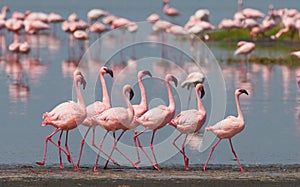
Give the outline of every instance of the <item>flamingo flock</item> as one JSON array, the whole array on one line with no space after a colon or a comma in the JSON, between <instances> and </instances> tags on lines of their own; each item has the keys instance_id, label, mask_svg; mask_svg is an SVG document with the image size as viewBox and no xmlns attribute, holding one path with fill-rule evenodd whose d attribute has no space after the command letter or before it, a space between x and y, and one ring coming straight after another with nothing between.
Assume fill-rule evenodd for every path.
<instances>
[{"instance_id":1,"label":"flamingo flock","mask_svg":"<svg viewBox=\"0 0 300 187\"><path fill-rule=\"evenodd\" d=\"M205 94L203 80L191 80L190 84L194 84L198 109L190 109L182 111L179 114L175 115L176 106L170 82L174 82L175 88L179 80L173 75L168 73L165 77L165 83L167 90L169 101L168 105L161 105L149 109L147 100L146 91L142 81L143 76L153 77L148 70L142 70L137 73L139 87L141 94L141 99L140 104L134 105L129 101L134 97L134 92L129 84L124 85L122 95L127 107L111 107L110 101L104 75L108 74L113 78L113 71L109 68L104 66L99 69L99 76L103 92L103 96L102 101L96 101L90 105L86 106L84 99L78 84L82 84L83 89L87 86L83 74L78 70L74 72L73 79L78 100L77 102L70 101L61 103L52 110L43 114L43 126L48 125L52 125L55 129L45 140L44 154L42 162L35 162L39 165L44 165L46 161L47 150L49 141L58 148L60 164L60 168L63 168L62 159L62 152L66 155L67 159L73 166L75 170L80 170L80 161L83 151L83 147L88 133L92 128L92 145L98 150L93 171L97 173L98 169L99 159L101 154L108 158L103 168L107 168L110 160L116 165L119 165L117 161L112 158L115 151L125 158L134 168L139 169L140 157L139 148L143 152L155 170L161 171L158 160L155 153L154 139L156 131L168 125L173 126L179 131L179 135L173 140L172 144L184 157L185 170L189 170L189 158L185 151L185 144L189 141L188 135L198 132L204 125L206 121L206 110L201 100ZM244 89L237 89L235 93L238 117L230 116L221 121L215 125L206 127L205 131L212 131L219 139L212 149L203 169L205 171L209 160L215 148L222 139L229 139L233 154L236 158L242 172L244 171L232 146L231 138L243 130L245 126L245 123L240 105L239 96L244 93L248 95L248 92ZM77 164L74 161L68 146L68 132L81 124L87 127L86 133L84 135L81 144ZM121 138L127 130L134 130L134 135L132 138L136 147L137 161L133 161L127 154L119 149L118 144ZM146 152L139 138L144 132L149 130L153 131L150 141L151 156ZM110 153L105 153L103 148L107 135L112 131L113 141L113 145ZM95 128L99 126L106 132L100 141L98 147L95 141ZM61 145L61 140L64 130L66 132L65 149ZM184 133L185 137L180 149L176 143ZM52 137L60 131L57 143L52 140ZM144 129L138 132L137 128L139 126ZM116 131L122 131L117 138ZM186 79L182 85L188 84Z\"/></svg>"},{"instance_id":2,"label":"flamingo flock","mask_svg":"<svg viewBox=\"0 0 300 187\"><path fill-rule=\"evenodd\" d=\"M233 147L232 138L245 128L245 123L239 100L241 94L248 95L248 91L240 87L234 92L238 117L229 116L214 125L205 124L207 117L205 107L202 101L205 94L204 82L205 78L203 74L196 72L191 73L181 85L196 93L197 109L188 108L176 114L176 107L172 90L178 83L176 75L166 74L164 80L168 95L168 105L160 105L150 109L147 99L147 92L143 84L143 77L151 79L152 75L148 70L139 71L137 75L141 98L140 104L132 104L131 100L134 96L134 91L131 86L127 84L123 86L122 95L127 107L112 107L105 79L115 77L111 67L102 66L99 70L99 77L102 88L102 100L86 105L82 93L86 86L84 75L79 71L73 71L73 82L78 100L77 102L69 101L59 104L50 111L43 114L42 126L51 125L56 129L45 138L43 160L35 163L39 165L45 165L49 142L58 149L59 157L59 167L63 169L63 153L76 171L80 169L81 158L84 154L84 147L88 134L92 129L92 145L97 151L95 162L93 169L94 173L98 171L100 155L104 155L107 160L104 165L106 169L110 161L116 165L120 165L113 155L118 153L128 161L133 168L139 169L141 160L140 156L142 152L155 170L160 171L159 161L155 153L154 137L158 130L170 125L178 131L179 135L170 144L182 154L184 163L184 169L189 171L189 158L185 150L189 135L197 132L201 129L212 132L219 139L212 147L208 157L203 167L203 171L207 170L208 163L215 149L221 141L228 138L232 152L235 157L241 172L245 172ZM28 35L35 35L39 36L40 32L52 30L55 35L55 27L61 22L61 29L69 35L69 46L75 46L75 41L81 42L90 40L91 33L96 33L98 38L104 33L117 28L133 33L138 30L138 24L133 21L101 9L92 9L87 14L87 22L79 18L75 12L65 18L55 13L32 12L28 11L24 13L15 11L8 17L9 8L3 5L0 17L0 28L5 29L13 34L13 41L6 47L10 52L17 55L17 59L22 55L28 55L31 51L31 44L28 40ZM248 29L252 39L264 34L269 30L277 26L282 28L269 38L275 40L292 30L292 40L296 31L300 35L300 13L294 9L280 9L276 10L270 5L268 14L252 8L242 8L242 0L238 0L238 11L230 18L224 18L217 27L209 23L210 13L208 9L199 9L192 15L184 25L178 25L171 21L163 19L156 13L150 14L145 20L151 24L154 32L164 32L180 36L187 36L194 41L196 35L205 40L209 40L209 33L218 29L230 30L236 28ZM81 141L77 162L75 162L68 145L69 130L75 129L80 125L85 126L86 130ZM136 161L129 157L127 153L118 148L118 144L122 137L129 129L134 132L133 140L137 157ZM255 49L255 43L248 41L238 41L234 55L244 55L246 63L249 56ZM163 0L162 13L172 20L181 15L181 11L171 6L170 0ZM139 138L147 131L153 131L149 144L151 155L147 152ZM103 146L106 142L109 132L113 137L113 145L109 154L103 150ZM95 128L100 128L106 133L99 142L95 141ZM65 130L65 146L61 146L61 140ZM176 144L183 134L184 139L181 145ZM300 58L300 51L290 53ZM57 142L52 139L55 134L59 134ZM121 131L120 136L115 135L117 131ZM138 132L138 127L144 129Z\"/></svg>"}]
</instances>

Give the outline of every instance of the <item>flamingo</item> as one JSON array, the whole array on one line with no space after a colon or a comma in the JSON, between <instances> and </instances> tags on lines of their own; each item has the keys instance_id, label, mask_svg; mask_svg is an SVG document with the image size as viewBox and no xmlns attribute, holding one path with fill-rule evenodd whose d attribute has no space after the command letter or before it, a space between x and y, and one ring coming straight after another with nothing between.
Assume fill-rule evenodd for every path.
<instances>
[{"instance_id":1,"label":"flamingo","mask_svg":"<svg viewBox=\"0 0 300 187\"><path fill-rule=\"evenodd\" d=\"M201 83L198 83L195 88L197 100L198 108L198 110L194 109L187 110L183 111L179 114L173 119L171 121L169 124L175 127L180 132L179 136L176 137L172 143L181 153L184 157L185 165L185 170L188 170L189 159L184 150L185 144L189 133L190 134L199 131L205 122L206 118L206 112L204 107L201 101L201 99L204 95L205 94L203 86ZM184 134L186 134L185 138L182 144L182 149L181 149L176 145L176 141ZM199 95L199 91L201 91L201 97Z\"/></svg>"},{"instance_id":2,"label":"flamingo","mask_svg":"<svg viewBox=\"0 0 300 187\"><path fill-rule=\"evenodd\" d=\"M104 141L109 131L112 131L114 139L114 143L113 148L112 150L116 150L125 158L136 168L140 168L136 164L131 161L117 146L117 144L120 139L126 130L128 129L127 126L132 123L132 122L134 118L134 110L129 100L133 99L134 93L130 85L125 85L123 88L123 97L127 106L127 108L121 107L116 107L108 109L103 112L102 113L95 116L94 117L96 124L102 126L106 131L106 132L100 143L95 165L94 166L94 172L98 171L97 167L99 159L101 149ZM117 139L115 133L118 130L123 130ZM126 93L129 93L129 99L127 98ZM109 159L111 159L112 153L112 151L110 156L109 154Z\"/></svg>"},{"instance_id":3,"label":"flamingo","mask_svg":"<svg viewBox=\"0 0 300 187\"><path fill-rule=\"evenodd\" d=\"M255 43L252 42L240 41L237 44L238 48L235 50L234 55L245 55L246 63L247 61L248 57L247 59L248 54L250 54L255 48Z\"/></svg>"},{"instance_id":4,"label":"flamingo","mask_svg":"<svg viewBox=\"0 0 300 187\"><path fill-rule=\"evenodd\" d=\"M104 74L109 74L112 78L113 76L113 71L107 67L105 66L104 66L100 68L99 73L99 77L101 82L102 88L102 102L100 101L96 101L93 103L87 106L86 111L87 109L87 116L82 123L82 125L86 126L88 128L81 142L81 146L78 159L77 166L79 167L85 140L91 128L92 128L92 145L98 149L94 141L95 133L95 129L97 125L93 120L93 116L100 114L104 111L110 108L111 108L110 100L109 95L107 89L106 83L104 78ZM103 151L101 152L105 154Z\"/></svg>"},{"instance_id":5,"label":"flamingo","mask_svg":"<svg viewBox=\"0 0 300 187\"><path fill-rule=\"evenodd\" d=\"M151 130L153 131L152 136L150 143L150 148L155 161L155 164L153 164L152 160L146 155L148 159L154 168L160 171L160 167L159 169L158 164L154 151L153 146L154 136L157 130L163 127L167 124L173 119L175 112L175 104L170 85L170 81L174 82L175 86L177 86L177 79L171 74L167 74L165 77L165 81L168 92L169 102L169 106L160 105L157 107L153 108L142 115L140 118L136 119L138 123L140 123L145 129L140 132L134 136L134 141L136 141L138 137L142 134L147 130ZM141 144L139 145L143 151L143 148Z\"/></svg>"},{"instance_id":6,"label":"flamingo","mask_svg":"<svg viewBox=\"0 0 300 187\"><path fill-rule=\"evenodd\" d=\"M63 168L62 162L61 151L67 156L69 162L71 162L75 170L79 169L74 163L71 157L71 154L68 147L68 132L76 127L83 122L86 117L86 108L84 100L82 94L78 85L78 83L82 84L83 88L85 88L86 84L84 77L79 71L74 71L74 77L73 81L75 85L75 90L77 95L78 101L76 102L70 101L62 103L55 107L52 111L44 113L43 116L44 119L42 123L43 126L47 125L51 125L56 128L50 135L46 137L45 142L43 161L39 162L35 162L39 165L44 165L46 160L48 141L49 141L59 149L60 163L60 168ZM60 146L60 141L64 130L66 131L65 150ZM57 145L52 139L53 135L54 135L61 130Z\"/></svg>"},{"instance_id":7,"label":"flamingo","mask_svg":"<svg viewBox=\"0 0 300 187\"><path fill-rule=\"evenodd\" d=\"M243 114L241 110L239 98L240 95L244 93L244 94L248 95L248 92L244 89L236 89L235 93L235 97L238 115L237 117L233 116L229 116L223 120L212 126L209 126L204 129L207 131L211 131L220 139L213 146L211 150L208 158L203 167L203 170L206 171L206 168L209 161L211 157L213 152L218 144L219 144L221 140L226 139L228 139L231 147L232 152L234 155L240 168L241 172L245 172L244 171L243 167L242 167L233 147L232 143L231 138L240 132L245 128L245 124Z\"/></svg>"},{"instance_id":8,"label":"flamingo","mask_svg":"<svg viewBox=\"0 0 300 187\"><path fill-rule=\"evenodd\" d=\"M141 95L141 99L140 104L132 105L132 106L134 110L134 118L132 122L127 128L133 130L136 136L136 133L137 135L136 129L139 124L136 119L140 117L148 110L148 106L147 102L146 93L144 86L142 82L142 78L147 75L151 77L152 77L152 74L148 71L142 70L138 72L138 84L140 89ZM138 146L140 143L138 139L137 140L139 144L135 141L136 151L138 158L138 160L134 163L138 164L140 162L140 158L138 150ZM104 166L107 167L109 159Z\"/></svg>"},{"instance_id":9,"label":"flamingo","mask_svg":"<svg viewBox=\"0 0 300 187\"><path fill-rule=\"evenodd\" d=\"M163 3L164 3L163 12L164 14L171 17L175 17L180 15L180 12L176 9L172 7L170 7L169 2L169 0L164 0Z\"/></svg>"},{"instance_id":10,"label":"flamingo","mask_svg":"<svg viewBox=\"0 0 300 187\"><path fill-rule=\"evenodd\" d=\"M199 72L194 72L190 73L187 77L186 80L181 83L181 87L183 88L187 87L188 91L189 89L190 91L188 99L188 106L187 106L188 108L190 103L192 90L191 88L193 87L197 87L195 86L199 83L203 84L204 80L205 82L205 77L203 73Z\"/></svg>"}]
</instances>

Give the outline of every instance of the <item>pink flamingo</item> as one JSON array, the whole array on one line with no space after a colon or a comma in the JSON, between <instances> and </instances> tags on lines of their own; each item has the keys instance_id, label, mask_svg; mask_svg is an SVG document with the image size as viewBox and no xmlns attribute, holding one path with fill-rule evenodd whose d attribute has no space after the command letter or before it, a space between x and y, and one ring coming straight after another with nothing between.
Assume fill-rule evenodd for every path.
<instances>
[{"instance_id":1,"label":"pink flamingo","mask_svg":"<svg viewBox=\"0 0 300 187\"><path fill-rule=\"evenodd\" d=\"M142 78L147 75L151 77L152 77L152 74L148 71L143 71L143 70L138 72L138 84L140 89L141 95L141 99L140 104L132 105L132 106L134 110L134 118L132 122L127 128L134 131L135 135L137 134L136 129L139 124L137 121L137 119L143 115L148 109L147 99L146 96L146 92L144 86L142 82ZM138 146L140 143L139 139L138 138L136 142L135 140L136 151L138 159L135 163L137 164L140 162L140 158L138 150ZM109 159L104 166L107 167ZM139 144L136 143L138 142Z\"/></svg>"},{"instance_id":2,"label":"pink flamingo","mask_svg":"<svg viewBox=\"0 0 300 187\"><path fill-rule=\"evenodd\" d=\"M0 20L6 20L7 12L9 12L9 8L7 6L3 6L2 9L1 13L0 14Z\"/></svg>"},{"instance_id":3,"label":"pink flamingo","mask_svg":"<svg viewBox=\"0 0 300 187\"><path fill-rule=\"evenodd\" d=\"M97 125L93 120L93 116L100 114L104 111L110 108L111 108L110 100L109 95L107 89L106 83L104 78L104 74L109 74L112 78L113 76L113 71L107 67L105 66L104 66L100 68L99 75L100 80L102 87L102 102L100 101L96 101L93 103L87 106L87 116L83 122L82 121L82 125L86 126L88 128L81 142L81 146L77 164L78 168L79 167L82 154L83 148L85 141L86 138L91 128L92 128L92 146L97 147L95 148L99 149L95 144L94 140L95 136L95 129ZM102 151L103 154L107 155Z\"/></svg>"},{"instance_id":4,"label":"pink flamingo","mask_svg":"<svg viewBox=\"0 0 300 187\"><path fill-rule=\"evenodd\" d=\"M174 85L177 86L177 79L171 74L167 74L165 77L165 81L168 92L169 102L169 106L160 105L157 107L153 108L142 115L140 118L136 119L138 123L140 123L145 129L134 136L134 141L136 141L139 136L147 130L151 130L153 131L152 136L150 143L150 148L155 161L155 164L153 164L152 160L145 154L150 162L154 168L160 171L160 167L159 169L158 164L154 151L153 146L154 136L157 130L163 127L171 121L174 116L175 112L175 104L170 85L170 81L172 81L176 84ZM139 145L143 151L142 147L143 148L141 144Z\"/></svg>"},{"instance_id":5,"label":"pink flamingo","mask_svg":"<svg viewBox=\"0 0 300 187\"><path fill-rule=\"evenodd\" d=\"M164 3L163 12L164 14L171 17L175 17L180 15L180 12L176 9L172 7L170 7L169 2L169 0L164 0L163 3Z\"/></svg>"},{"instance_id":6,"label":"pink flamingo","mask_svg":"<svg viewBox=\"0 0 300 187\"><path fill-rule=\"evenodd\" d=\"M71 162L75 170L79 169L74 163L71 157L71 154L68 147L68 134L69 130L76 128L80 124L81 124L86 117L86 108L84 100L82 94L78 85L78 83L82 84L83 88L85 88L86 84L85 80L83 76L79 71L75 71L73 80L75 85L75 90L78 98L77 102L70 101L62 103L55 107L52 111L44 113L43 116L44 120L42 121L43 126L50 124L56 128L50 135L46 137L45 142L43 161L39 162L35 162L39 165L44 165L46 160L48 141L49 141L59 149L60 163L60 168L63 168L62 162L61 151L67 156L69 162ZM60 141L64 130L66 131L65 150L60 146ZM61 130L60 136L59 134L58 145L52 139L53 135L54 135Z\"/></svg>"},{"instance_id":7,"label":"pink flamingo","mask_svg":"<svg viewBox=\"0 0 300 187\"><path fill-rule=\"evenodd\" d=\"M116 150L125 158L136 168L140 168L136 164L131 161L117 146L117 144L120 139L124 133L128 128L127 128L132 122L134 118L134 110L129 100L131 100L134 95L133 91L130 85L125 85L123 88L123 97L128 108L120 107L109 108L100 114L95 116L94 117L95 122L106 130L106 132L100 143L95 165L94 166L94 172L98 171L97 167L99 159L101 149L104 141L109 131L112 131L114 139L114 143L113 148L112 150ZM115 133L118 130L123 130L117 139ZM126 93L129 93L129 99L127 98ZM109 154L109 159L111 159L112 153L112 151L110 155Z\"/></svg>"},{"instance_id":8,"label":"pink flamingo","mask_svg":"<svg viewBox=\"0 0 300 187\"><path fill-rule=\"evenodd\" d=\"M223 120L212 126L209 126L204 129L207 131L212 131L219 139L215 145L213 145L208 158L204 165L203 170L206 171L206 168L209 161L211 157L213 152L218 144L219 144L221 140L226 139L228 139L231 147L232 152L234 155L240 168L241 172L245 172L244 171L243 167L242 167L233 147L232 143L231 138L243 130L245 126L243 115L240 106L239 96L244 93L248 95L247 91L243 89L237 89L235 92L235 97L238 115L237 117L233 116L229 116Z\"/></svg>"},{"instance_id":9,"label":"pink flamingo","mask_svg":"<svg viewBox=\"0 0 300 187\"><path fill-rule=\"evenodd\" d=\"M200 82L199 84L197 84L195 88L198 107L198 110L194 109L187 110L183 111L179 114L173 119L171 121L169 124L173 126L178 130L180 131L180 134L174 139L173 144L181 153L184 157L185 166L185 170L188 170L189 159L185 152L185 145L188 135L189 134L194 133L201 129L201 128L205 122L206 118L206 112L204 107L201 101L201 99L204 95L205 94L203 86ZM176 145L176 141L184 134L186 134L185 138L182 144L182 149L181 149ZM199 95L199 91L201 91L201 97Z\"/></svg>"},{"instance_id":10,"label":"pink flamingo","mask_svg":"<svg viewBox=\"0 0 300 187\"><path fill-rule=\"evenodd\" d=\"M245 55L246 63L248 58L247 56L255 49L255 43L252 42L240 41L237 44L238 48L235 50L234 55Z\"/></svg>"}]
</instances>

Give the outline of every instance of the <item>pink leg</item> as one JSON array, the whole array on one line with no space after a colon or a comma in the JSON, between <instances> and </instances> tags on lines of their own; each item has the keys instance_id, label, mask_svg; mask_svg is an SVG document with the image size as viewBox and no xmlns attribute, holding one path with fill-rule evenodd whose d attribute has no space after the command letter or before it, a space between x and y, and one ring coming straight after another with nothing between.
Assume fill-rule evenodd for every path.
<instances>
[{"instance_id":1,"label":"pink leg","mask_svg":"<svg viewBox=\"0 0 300 187\"><path fill-rule=\"evenodd\" d=\"M237 156L233 147L231 139L229 139L230 144L232 152L234 155L240 168L241 172L244 172L244 170L240 163L240 162Z\"/></svg>"},{"instance_id":2,"label":"pink leg","mask_svg":"<svg viewBox=\"0 0 300 187\"><path fill-rule=\"evenodd\" d=\"M60 168L63 169L62 158L61 149L59 149L59 156L60 164ZM61 147L61 139L63 132L62 130L61 132L58 139L58 146Z\"/></svg>"},{"instance_id":3,"label":"pink leg","mask_svg":"<svg viewBox=\"0 0 300 187\"><path fill-rule=\"evenodd\" d=\"M216 142L215 146L214 144L211 150L208 158L207 161L206 160L204 167L203 165L203 170L206 171L206 168L209 161L211 157L213 152L218 144L219 144L222 139L220 139Z\"/></svg>"},{"instance_id":4,"label":"pink leg","mask_svg":"<svg viewBox=\"0 0 300 187\"><path fill-rule=\"evenodd\" d=\"M160 171L160 168L156 165L155 165L147 153L144 149L140 141L138 141L139 148L141 149L151 164L156 170ZM134 136L134 141L136 142L138 138L138 136L139 136L147 130L145 128L144 130L138 133Z\"/></svg>"},{"instance_id":5,"label":"pink leg","mask_svg":"<svg viewBox=\"0 0 300 187\"><path fill-rule=\"evenodd\" d=\"M66 132L65 147L68 154L68 161L72 163L72 167L73 166L75 170L79 170L79 169L75 164L72 158L71 159L71 154L69 150L68 143L68 136L69 130L66 131Z\"/></svg>"},{"instance_id":6,"label":"pink leg","mask_svg":"<svg viewBox=\"0 0 300 187\"><path fill-rule=\"evenodd\" d=\"M113 133L114 140L114 144L113 148L105 165L104 168L108 168L107 167L109 160L110 158L111 160L112 153L113 155L114 150L118 151L121 155L131 163L134 167L138 169L140 167L134 163L132 163L134 162L130 160L132 159L130 159L120 150L119 149L117 146L117 144L120 139L125 132L127 130L123 130L117 139L116 140L115 134L115 130Z\"/></svg>"},{"instance_id":7,"label":"pink leg","mask_svg":"<svg viewBox=\"0 0 300 187\"><path fill-rule=\"evenodd\" d=\"M187 135L186 135L182 145L182 149L181 149L176 145L176 141L180 138L178 137L181 137L182 133L180 134L178 134L180 135L176 137L173 142L172 142L176 149L178 149L180 152L184 157L185 166L185 170L186 170L190 169L188 167L189 159L187 155L185 154L185 150L184 148L187 137Z\"/></svg>"},{"instance_id":8,"label":"pink leg","mask_svg":"<svg viewBox=\"0 0 300 187\"><path fill-rule=\"evenodd\" d=\"M77 164L78 167L80 167L80 162L81 158L84 145L85 141L86 138L91 128L92 127L89 127L86 132L81 142L81 146L78 159Z\"/></svg>"},{"instance_id":9,"label":"pink leg","mask_svg":"<svg viewBox=\"0 0 300 187\"><path fill-rule=\"evenodd\" d=\"M150 144L150 148L152 152L153 157L155 161L155 165L158 166L158 161L157 163L156 155L155 155L153 146L154 136L156 132L156 130L153 130L152 136Z\"/></svg>"},{"instance_id":10,"label":"pink leg","mask_svg":"<svg viewBox=\"0 0 300 187\"><path fill-rule=\"evenodd\" d=\"M141 144L139 138L138 140L138 136L135 140L134 138L134 143L136 148L137 160L135 163L135 164L139 164L140 162L140 155L138 149L139 145ZM137 135L136 129L135 131L134 129L134 134Z\"/></svg>"},{"instance_id":11,"label":"pink leg","mask_svg":"<svg viewBox=\"0 0 300 187\"><path fill-rule=\"evenodd\" d=\"M100 143L99 148L97 155L96 160L94 167L94 172L97 172L98 171L97 167L100 155L100 154L102 147L104 141L109 131L107 131L102 139Z\"/></svg>"},{"instance_id":12,"label":"pink leg","mask_svg":"<svg viewBox=\"0 0 300 187\"><path fill-rule=\"evenodd\" d=\"M95 127L93 127L92 138L92 146L93 146L98 150L100 149L98 147L95 143ZM110 160L115 164L115 165L120 166L118 163L118 162L111 158ZM103 154L108 158L110 157L101 149L102 150L100 150L102 154Z\"/></svg>"},{"instance_id":13,"label":"pink leg","mask_svg":"<svg viewBox=\"0 0 300 187\"><path fill-rule=\"evenodd\" d=\"M41 162L36 162L36 164L40 165L44 165L46 160L47 149L48 145L48 141L49 141L55 146L59 149L65 154L68 156L68 153L63 149L59 146L51 139L53 135L55 135L58 131L62 130L58 128L54 130L50 135L45 138L45 143L44 152L43 161Z\"/></svg>"}]
</instances>

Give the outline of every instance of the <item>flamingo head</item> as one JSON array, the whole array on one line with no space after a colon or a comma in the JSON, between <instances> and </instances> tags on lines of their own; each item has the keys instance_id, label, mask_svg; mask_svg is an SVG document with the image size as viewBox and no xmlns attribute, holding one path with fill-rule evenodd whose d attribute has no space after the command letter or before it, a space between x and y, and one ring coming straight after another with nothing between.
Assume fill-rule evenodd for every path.
<instances>
[{"instance_id":1,"label":"flamingo head","mask_svg":"<svg viewBox=\"0 0 300 187\"><path fill-rule=\"evenodd\" d=\"M105 66L103 66L100 70L101 75L102 74L107 73L112 77L113 77L113 71L107 67Z\"/></svg>"},{"instance_id":2,"label":"flamingo head","mask_svg":"<svg viewBox=\"0 0 300 187\"><path fill-rule=\"evenodd\" d=\"M129 93L129 100L130 100L134 97L134 93L130 85L129 86L128 84L124 86L123 89L123 94L127 92Z\"/></svg>"},{"instance_id":3,"label":"flamingo head","mask_svg":"<svg viewBox=\"0 0 300 187\"><path fill-rule=\"evenodd\" d=\"M178 81L176 77L171 74L167 74L165 78L165 79L167 82L172 81L173 81L176 87L177 87Z\"/></svg>"},{"instance_id":4,"label":"flamingo head","mask_svg":"<svg viewBox=\"0 0 300 187\"><path fill-rule=\"evenodd\" d=\"M235 93L236 95L240 95L244 93L244 94L249 95L247 91L244 89L237 89Z\"/></svg>"},{"instance_id":5,"label":"flamingo head","mask_svg":"<svg viewBox=\"0 0 300 187\"><path fill-rule=\"evenodd\" d=\"M86 82L83 75L80 71L75 71L74 74L74 78L77 82L77 79L79 83L80 81L80 83L83 87L84 90L86 86Z\"/></svg>"},{"instance_id":6,"label":"flamingo head","mask_svg":"<svg viewBox=\"0 0 300 187\"><path fill-rule=\"evenodd\" d=\"M198 91L200 90L201 91L201 95L200 98L202 99L205 94L205 92L203 84L199 83L198 83L195 88L197 92Z\"/></svg>"},{"instance_id":7,"label":"flamingo head","mask_svg":"<svg viewBox=\"0 0 300 187\"><path fill-rule=\"evenodd\" d=\"M151 77L152 77L152 73L151 75L150 71L144 70L140 71L139 70L138 77L140 79L145 76L147 75Z\"/></svg>"}]
</instances>

